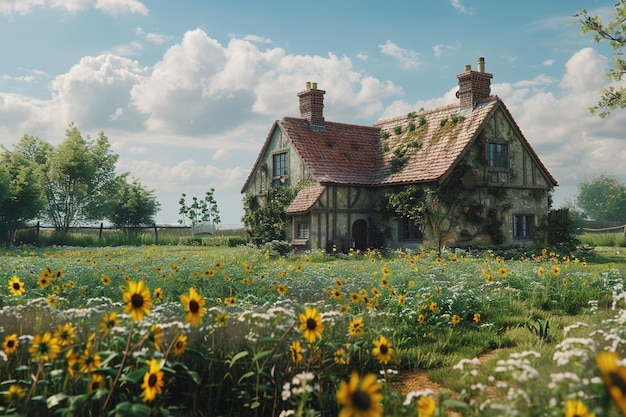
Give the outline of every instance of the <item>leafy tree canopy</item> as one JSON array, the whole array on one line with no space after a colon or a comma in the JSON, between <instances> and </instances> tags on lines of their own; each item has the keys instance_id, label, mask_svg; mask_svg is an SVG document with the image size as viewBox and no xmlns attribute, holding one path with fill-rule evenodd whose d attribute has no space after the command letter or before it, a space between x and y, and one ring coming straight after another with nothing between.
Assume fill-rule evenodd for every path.
<instances>
[{"instance_id":1,"label":"leafy tree canopy","mask_svg":"<svg viewBox=\"0 0 626 417\"><path fill-rule=\"evenodd\" d=\"M602 174L581 182L578 186L577 204L584 212L587 217L594 220L617 221L626 222L626 185L614 176L606 174Z\"/></svg>"},{"instance_id":2,"label":"leafy tree canopy","mask_svg":"<svg viewBox=\"0 0 626 417\"><path fill-rule=\"evenodd\" d=\"M160 208L160 204L157 200L153 190L149 190L141 184L138 179L133 178L132 182L128 183L120 179L121 183L118 187L118 195L113 205L109 219L117 228L128 230L133 227L150 225L154 223L154 217Z\"/></svg>"},{"instance_id":3,"label":"leafy tree canopy","mask_svg":"<svg viewBox=\"0 0 626 417\"><path fill-rule=\"evenodd\" d=\"M574 22L580 25L582 34L591 33L593 41L599 43L605 40L609 42L614 52L612 59L612 67L607 74L608 79L616 83L606 88L601 88L600 93L601 97L598 103L589 109L593 113L598 112L598 115L603 118L611 114L614 109L621 109L626 107L626 88L620 83L624 74L626 73L626 61L623 57L623 49L626 42L626 0L620 0L615 4L613 20L604 23L600 17L589 15L587 10L583 9L573 16Z\"/></svg>"}]
</instances>

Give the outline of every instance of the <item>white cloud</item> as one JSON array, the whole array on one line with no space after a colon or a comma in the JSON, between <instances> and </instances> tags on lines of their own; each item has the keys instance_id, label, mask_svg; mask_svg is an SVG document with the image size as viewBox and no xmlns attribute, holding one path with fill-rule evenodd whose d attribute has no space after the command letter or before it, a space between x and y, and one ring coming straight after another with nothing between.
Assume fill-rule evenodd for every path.
<instances>
[{"instance_id":1,"label":"white cloud","mask_svg":"<svg viewBox=\"0 0 626 417\"><path fill-rule=\"evenodd\" d=\"M242 38L242 39L253 43L267 44L271 44L272 43L271 39L258 36L254 35L247 35Z\"/></svg>"},{"instance_id":2,"label":"white cloud","mask_svg":"<svg viewBox=\"0 0 626 417\"><path fill-rule=\"evenodd\" d=\"M166 39L166 36L161 34L151 32L146 35L146 39L150 42L157 45L160 45L164 43Z\"/></svg>"},{"instance_id":3,"label":"white cloud","mask_svg":"<svg viewBox=\"0 0 626 417\"><path fill-rule=\"evenodd\" d=\"M433 51L435 55L435 56L439 57L444 55L448 52L450 52L459 49L460 46L458 44L454 46L450 45L447 45L439 44L432 47Z\"/></svg>"},{"instance_id":4,"label":"white cloud","mask_svg":"<svg viewBox=\"0 0 626 417\"><path fill-rule=\"evenodd\" d=\"M471 15L473 14L471 9L467 9L466 7L461 4L461 0L450 0L451 4L460 14L464 14Z\"/></svg>"},{"instance_id":5,"label":"white cloud","mask_svg":"<svg viewBox=\"0 0 626 417\"><path fill-rule=\"evenodd\" d=\"M362 61L366 61L370 58L369 57L366 52L359 52L356 56L357 59Z\"/></svg>"},{"instance_id":6,"label":"white cloud","mask_svg":"<svg viewBox=\"0 0 626 417\"><path fill-rule=\"evenodd\" d=\"M37 8L43 8L47 7L63 9L70 13L76 13L81 11L92 5L97 9L107 14L116 15L130 13L148 14L148 9L144 4L137 0L39 0L0 0L0 13L9 16L14 14L25 15Z\"/></svg>"},{"instance_id":7,"label":"white cloud","mask_svg":"<svg viewBox=\"0 0 626 417\"><path fill-rule=\"evenodd\" d=\"M386 44L379 45L382 54L392 57L399 61L404 68L409 69L413 69L419 67L419 54L416 52L407 49L401 48L390 40L387 40Z\"/></svg>"},{"instance_id":8,"label":"white cloud","mask_svg":"<svg viewBox=\"0 0 626 417\"><path fill-rule=\"evenodd\" d=\"M224 148L219 148L213 155L213 159L216 160L224 160L230 158L231 154L228 150Z\"/></svg>"},{"instance_id":9,"label":"white cloud","mask_svg":"<svg viewBox=\"0 0 626 417\"><path fill-rule=\"evenodd\" d=\"M548 59L543 62L543 65L548 67L553 66L556 61L553 59Z\"/></svg>"}]
</instances>

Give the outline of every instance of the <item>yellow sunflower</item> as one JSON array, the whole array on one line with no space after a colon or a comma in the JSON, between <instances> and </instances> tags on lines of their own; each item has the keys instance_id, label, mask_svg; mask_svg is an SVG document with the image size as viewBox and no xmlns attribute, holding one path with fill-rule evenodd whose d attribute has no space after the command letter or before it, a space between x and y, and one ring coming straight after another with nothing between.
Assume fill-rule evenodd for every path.
<instances>
[{"instance_id":1,"label":"yellow sunflower","mask_svg":"<svg viewBox=\"0 0 626 417\"><path fill-rule=\"evenodd\" d=\"M8 401L10 405L13 402L20 401L25 395L25 391L20 385L16 384L11 384L13 385L9 386L8 390L5 394L5 397Z\"/></svg>"},{"instance_id":2,"label":"yellow sunflower","mask_svg":"<svg viewBox=\"0 0 626 417\"><path fill-rule=\"evenodd\" d=\"M432 417L435 415L436 407L436 401L432 398L428 396L423 395L418 398L417 405L418 417Z\"/></svg>"},{"instance_id":3,"label":"yellow sunflower","mask_svg":"<svg viewBox=\"0 0 626 417\"><path fill-rule=\"evenodd\" d=\"M117 316L116 312L112 312L109 314L105 314L100 324L99 332L104 334L108 334L116 325L117 327Z\"/></svg>"},{"instance_id":4,"label":"yellow sunflower","mask_svg":"<svg viewBox=\"0 0 626 417\"><path fill-rule=\"evenodd\" d=\"M312 343L316 341L316 339L321 339L323 330L323 325L320 314L315 307L310 307L306 308L304 313L299 315L300 322L301 324L300 328L304 333L304 337L308 342Z\"/></svg>"},{"instance_id":5,"label":"yellow sunflower","mask_svg":"<svg viewBox=\"0 0 626 417\"><path fill-rule=\"evenodd\" d=\"M182 355L185 351L187 344L187 336L183 334L181 334L176 337L173 344L174 348L174 356L178 356Z\"/></svg>"},{"instance_id":6,"label":"yellow sunflower","mask_svg":"<svg viewBox=\"0 0 626 417\"><path fill-rule=\"evenodd\" d=\"M154 324L150 327L150 331L148 335L148 340L153 343L154 349L158 351L161 351L164 335L163 337L163 332L162 328Z\"/></svg>"},{"instance_id":7,"label":"yellow sunflower","mask_svg":"<svg viewBox=\"0 0 626 417\"><path fill-rule=\"evenodd\" d=\"M596 361L602 375L604 383L609 394L620 410L622 415L626 416L626 393L623 387L626 386L626 367L618 365L618 357L615 352L601 351L596 356Z\"/></svg>"},{"instance_id":8,"label":"yellow sunflower","mask_svg":"<svg viewBox=\"0 0 626 417\"><path fill-rule=\"evenodd\" d=\"M420 313L417 318L417 321L422 324L424 323L426 318L425 319L425 315Z\"/></svg>"},{"instance_id":9,"label":"yellow sunflower","mask_svg":"<svg viewBox=\"0 0 626 417\"><path fill-rule=\"evenodd\" d=\"M481 315L479 313L475 313L473 316L473 321L477 324L479 323L481 319Z\"/></svg>"},{"instance_id":10,"label":"yellow sunflower","mask_svg":"<svg viewBox=\"0 0 626 417\"><path fill-rule=\"evenodd\" d=\"M498 269L498 273L502 278L506 278L508 276L508 272L507 268L503 267L501 267Z\"/></svg>"},{"instance_id":11,"label":"yellow sunflower","mask_svg":"<svg viewBox=\"0 0 626 417\"><path fill-rule=\"evenodd\" d=\"M125 311L131 313L132 320L139 321L143 320L144 316L149 314L152 303L150 299L150 293L143 280L136 282L130 281L128 284L128 291L123 294L124 301L126 302Z\"/></svg>"},{"instance_id":12,"label":"yellow sunflower","mask_svg":"<svg viewBox=\"0 0 626 417\"><path fill-rule=\"evenodd\" d=\"M21 281L17 276L13 276L9 281L8 286L9 290L12 294L17 296L22 295L25 291L24 282Z\"/></svg>"},{"instance_id":13,"label":"yellow sunflower","mask_svg":"<svg viewBox=\"0 0 626 417\"><path fill-rule=\"evenodd\" d=\"M216 314L215 318L215 322L216 326L221 327L226 327L228 324L228 320L230 317L229 313L224 312L220 312Z\"/></svg>"},{"instance_id":14,"label":"yellow sunflower","mask_svg":"<svg viewBox=\"0 0 626 417\"><path fill-rule=\"evenodd\" d=\"M224 304L225 304L228 306L234 306L236 303L236 297L232 296L228 297L227 296L224 300Z\"/></svg>"},{"instance_id":15,"label":"yellow sunflower","mask_svg":"<svg viewBox=\"0 0 626 417\"><path fill-rule=\"evenodd\" d=\"M155 299L155 300L160 301L164 300L163 299L163 293L161 288L159 287L154 290L153 295Z\"/></svg>"},{"instance_id":16,"label":"yellow sunflower","mask_svg":"<svg viewBox=\"0 0 626 417\"><path fill-rule=\"evenodd\" d=\"M373 342L374 346L372 353L378 359L381 364L387 364L391 358L391 355L393 351L391 342L387 340L382 334L379 339Z\"/></svg>"},{"instance_id":17,"label":"yellow sunflower","mask_svg":"<svg viewBox=\"0 0 626 417\"><path fill-rule=\"evenodd\" d=\"M452 316L451 321L454 325L456 325L460 323L461 319L462 318L458 315L456 314Z\"/></svg>"},{"instance_id":18,"label":"yellow sunflower","mask_svg":"<svg viewBox=\"0 0 626 417\"><path fill-rule=\"evenodd\" d=\"M102 275L101 278L101 283L106 286L110 285L111 283L111 278L107 275Z\"/></svg>"},{"instance_id":19,"label":"yellow sunflower","mask_svg":"<svg viewBox=\"0 0 626 417\"><path fill-rule=\"evenodd\" d=\"M184 294L180 296L181 303L183 304L183 308L187 314L185 321L190 323L192 327L198 326L202 321L202 316L207 312L204 308L205 302L204 298L197 292L195 288L191 287L189 290L189 294Z\"/></svg>"},{"instance_id":20,"label":"yellow sunflower","mask_svg":"<svg viewBox=\"0 0 626 417\"><path fill-rule=\"evenodd\" d=\"M347 355L345 350L342 346L335 351L334 356L334 363L339 365L343 365L347 363Z\"/></svg>"},{"instance_id":21,"label":"yellow sunflower","mask_svg":"<svg viewBox=\"0 0 626 417\"><path fill-rule=\"evenodd\" d=\"M381 387L375 374L368 374L361 379L355 371L351 376L349 382L341 381L339 389L336 395L337 401L341 408L337 417L381 417L383 414L383 409L381 403L383 397L381 391Z\"/></svg>"},{"instance_id":22,"label":"yellow sunflower","mask_svg":"<svg viewBox=\"0 0 626 417\"><path fill-rule=\"evenodd\" d=\"M277 292L282 295L288 294L287 293L288 291L286 286L282 284L281 284L277 286Z\"/></svg>"},{"instance_id":23,"label":"yellow sunflower","mask_svg":"<svg viewBox=\"0 0 626 417\"><path fill-rule=\"evenodd\" d=\"M38 277L38 286L43 289L47 288L49 286L50 282L50 278L48 275L42 274Z\"/></svg>"},{"instance_id":24,"label":"yellow sunflower","mask_svg":"<svg viewBox=\"0 0 626 417\"><path fill-rule=\"evenodd\" d=\"M101 365L101 356L97 353L91 353L87 350L85 350L84 354L79 357L78 361L80 365L80 371L85 374L93 372Z\"/></svg>"},{"instance_id":25,"label":"yellow sunflower","mask_svg":"<svg viewBox=\"0 0 626 417\"><path fill-rule=\"evenodd\" d=\"M161 369L159 361L152 359L147 361L148 370L144 376L142 385L143 391L141 395L144 402L153 401L157 395L161 394L162 388L164 385L163 377L164 373Z\"/></svg>"},{"instance_id":26,"label":"yellow sunflower","mask_svg":"<svg viewBox=\"0 0 626 417\"><path fill-rule=\"evenodd\" d=\"M37 334L34 337L29 348L29 352L33 360L46 362L55 359L58 355L60 351L60 347L57 340L50 332L47 332L42 335Z\"/></svg>"},{"instance_id":27,"label":"yellow sunflower","mask_svg":"<svg viewBox=\"0 0 626 417\"><path fill-rule=\"evenodd\" d=\"M61 347L68 346L73 344L76 336L74 327L69 323L62 324L64 325L58 324L54 336L57 339L58 343Z\"/></svg>"},{"instance_id":28,"label":"yellow sunflower","mask_svg":"<svg viewBox=\"0 0 626 417\"><path fill-rule=\"evenodd\" d=\"M91 379L89 385L89 391L92 392L105 387L105 379L104 375L94 373L93 375L92 373Z\"/></svg>"},{"instance_id":29,"label":"yellow sunflower","mask_svg":"<svg viewBox=\"0 0 626 417\"><path fill-rule=\"evenodd\" d=\"M560 267L558 266L553 266L552 271L555 276L558 276L560 273Z\"/></svg>"},{"instance_id":30,"label":"yellow sunflower","mask_svg":"<svg viewBox=\"0 0 626 417\"><path fill-rule=\"evenodd\" d=\"M10 355L15 352L15 351L19 345L17 334L11 334L5 336L3 344L3 351L4 351L6 355Z\"/></svg>"},{"instance_id":31,"label":"yellow sunflower","mask_svg":"<svg viewBox=\"0 0 626 417\"><path fill-rule=\"evenodd\" d=\"M291 357L292 361L296 364L300 363L303 360L302 349L301 345L299 341L293 341L290 345L290 349Z\"/></svg>"},{"instance_id":32,"label":"yellow sunflower","mask_svg":"<svg viewBox=\"0 0 626 417\"><path fill-rule=\"evenodd\" d=\"M358 337L362 336L364 333L364 325L362 317L358 317L353 319L350 323L348 327L348 331L351 336Z\"/></svg>"},{"instance_id":33,"label":"yellow sunflower","mask_svg":"<svg viewBox=\"0 0 626 417\"><path fill-rule=\"evenodd\" d=\"M578 400L567 400L564 412L564 417L595 417L595 413L589 411L586 405L582 401Z\"/></svg>"}]
</instances>

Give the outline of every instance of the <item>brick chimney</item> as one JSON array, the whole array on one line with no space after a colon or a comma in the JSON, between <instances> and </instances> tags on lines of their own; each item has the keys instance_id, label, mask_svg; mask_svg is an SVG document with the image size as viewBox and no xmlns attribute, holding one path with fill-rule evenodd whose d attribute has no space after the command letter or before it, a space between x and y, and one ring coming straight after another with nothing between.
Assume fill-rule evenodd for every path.
<instances>
[{"instance_id":1,"label":"brick chimney","mask_svg":"<svg viewBox=\"0 0 626 417\"><path fill-rule=\"evenodd\" d=\"M307 119L310 125L313 126L324 127L323 107L324 107L323 103L325 91L317 89L317 83L307 82L305 90L298 93L301 118Z\"/></svg>"},{"instance_id":2,"label":"brick chimney","mask_svg":"<svg viewBox=\"0 0 626 417\"><path fill-rule=\"evenodd\" d=\"M481 56L478 61L478 71L474 71L471 69L471 65L466 65L463 73L457 75L457 79L459 80L459 89L457 93L457 98L459 98L461 111L467 110L471 111L479 101L490 96L491 94L490 89L491 79L493 75L485 72L485 59Z\"/></svg>"}]
</instances>

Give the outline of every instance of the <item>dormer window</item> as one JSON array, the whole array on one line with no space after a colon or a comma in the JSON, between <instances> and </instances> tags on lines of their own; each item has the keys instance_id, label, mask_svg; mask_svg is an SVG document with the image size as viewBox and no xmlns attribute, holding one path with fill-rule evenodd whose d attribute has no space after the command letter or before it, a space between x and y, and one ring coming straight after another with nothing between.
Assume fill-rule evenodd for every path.
<instances>
[{"instance_id":1,"label":"dormer window","mask_svg":"<svg viewBox=\"0 0 626 417\"><path fill-rule=\"evenodd\" d=\"M488 165L489 169L500 170L508 170L509 165L508 158L508 144L505 143L489 142L486 149Z\"/></svg>"}]
</instances>

